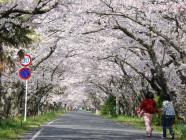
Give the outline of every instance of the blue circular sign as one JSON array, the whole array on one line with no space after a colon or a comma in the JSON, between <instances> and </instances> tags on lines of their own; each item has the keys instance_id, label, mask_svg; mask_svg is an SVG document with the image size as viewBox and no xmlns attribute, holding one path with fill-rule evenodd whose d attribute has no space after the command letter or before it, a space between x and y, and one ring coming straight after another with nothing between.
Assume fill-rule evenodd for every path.
<instances>
[{"instance_id":1,"label":"blue circular sign","mask_svg":"<svg viewBox=\"0 0 186 140\"><path fill-rule=\"evenodd\" d=\"M30 68L21 68L19 71L19 77L24 80L28 80L31 76L31 72Z\"/></svg>"}]
</instances>

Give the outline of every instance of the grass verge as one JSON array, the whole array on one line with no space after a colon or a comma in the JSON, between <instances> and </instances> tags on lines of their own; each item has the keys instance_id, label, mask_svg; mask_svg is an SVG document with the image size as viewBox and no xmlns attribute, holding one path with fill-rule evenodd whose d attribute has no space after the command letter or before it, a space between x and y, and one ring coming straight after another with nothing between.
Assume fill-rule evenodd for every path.
<instances>
[{"instance_id":1,"label":"grass verge","mask_svg":"<svg viewBox=\"0 0 186 140\"><path fill-rule=\"evenodd\" d=\"M1 121L0 122L0 139L5 139L18 138L29 130L33 129L31 128L39 127L44 124L50 121L63 114L63 113L59 111L60 112L54 112L46 113L42 115L32 117L28 117L26 122L22 122L22 119L20 118L8 119Z\"/></svg>"},{"instance_id":2,"label":"grass verge","mask_svg":"<svg viewBox=\"0 0 186 140\"><path fill-rule=\"evenodd\" d=\"M136 117L124 116L118 116L114 117L110 116L104 116L106 115L102 116L108 119L112 119L114 121L122 123L126 125L131 125L135 127L136 128L141 129L145 129L144 121L143 118ZM186 125L184 124L175 124L174 126L176 138L176 140L186 140ZM155 131L161 134L162 132L162 127L157 125L155 121L153 123L153 127L154 131ZM168 134L168 129L167 132Z\"/></svg>"}]
</instances>

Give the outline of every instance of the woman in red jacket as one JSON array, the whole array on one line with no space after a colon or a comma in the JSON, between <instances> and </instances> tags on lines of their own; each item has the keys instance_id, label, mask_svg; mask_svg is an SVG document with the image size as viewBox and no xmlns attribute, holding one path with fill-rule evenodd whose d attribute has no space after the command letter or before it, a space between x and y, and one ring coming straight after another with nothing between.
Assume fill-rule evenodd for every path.
<instances>
[{"instance_id":1,"label":"woman in red jacket","mask_svg":"<svg viewBox=\"0 0 186 140\"><path fill-rule=\"evenodd\" d=\"M154 96L153 93L149 92L145 95L145 98L141 103L139 107L140 112L143 112L143 116L145 123L147 136L150 136L148 137L152 136L152 130L153 132L152 124L153 114L154 114L159 112L157 108L156 103L154 100Z\"/></svg>"}]
</instances>

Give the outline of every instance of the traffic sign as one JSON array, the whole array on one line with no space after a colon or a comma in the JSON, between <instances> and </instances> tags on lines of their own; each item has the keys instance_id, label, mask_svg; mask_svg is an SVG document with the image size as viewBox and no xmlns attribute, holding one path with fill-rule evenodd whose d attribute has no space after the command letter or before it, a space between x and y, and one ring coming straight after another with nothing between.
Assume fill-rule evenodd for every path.
<instances>
[{"instance_id":1,"label":"traffic sign","mask_svg":"<svg viewBox=\"0 0 186 140\"><path fill-rule=\"evenodd\" d=\"M31 69L29 68L22 68L20 69L18 74L21 79L24 80L28 80L31 76Z\"/></svg>"},{"instance_id":2,"label":"traffic sign","mask_svg":"<svg viewBox=\"0 0 186 140\"><path fill-rule=\"evenodd\" d=\"M25 54L23 59L21 61L21 65L27 67L25 66L29 66L32 62L32 59L30 55L26 54Z\"/></svg>"}]
</instances>

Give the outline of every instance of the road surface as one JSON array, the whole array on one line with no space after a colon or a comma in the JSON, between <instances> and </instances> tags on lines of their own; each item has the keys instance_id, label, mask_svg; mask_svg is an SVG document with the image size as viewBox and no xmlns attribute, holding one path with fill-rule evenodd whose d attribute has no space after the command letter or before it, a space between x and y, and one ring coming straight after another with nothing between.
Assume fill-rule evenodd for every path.
<instances>
[{"instance_id":1,"label":"road surface","mask_svg":"<svg viewBox=\"0 0 186 140\"><path fill-rule=\"evenodd\" d=\"M145 132L146 131L136 129L130 126L125 125L117 123L107 119L103 119L103 118L87 112L72 112L66 114L59 118L51 122L39 129L31 132L31 133L25 136L24 139L29 140L27 139L34 140L159 140L161 139L160 135L156 134L155 134L150 138L146 137Z\"/></svg>"}]
</instances>

